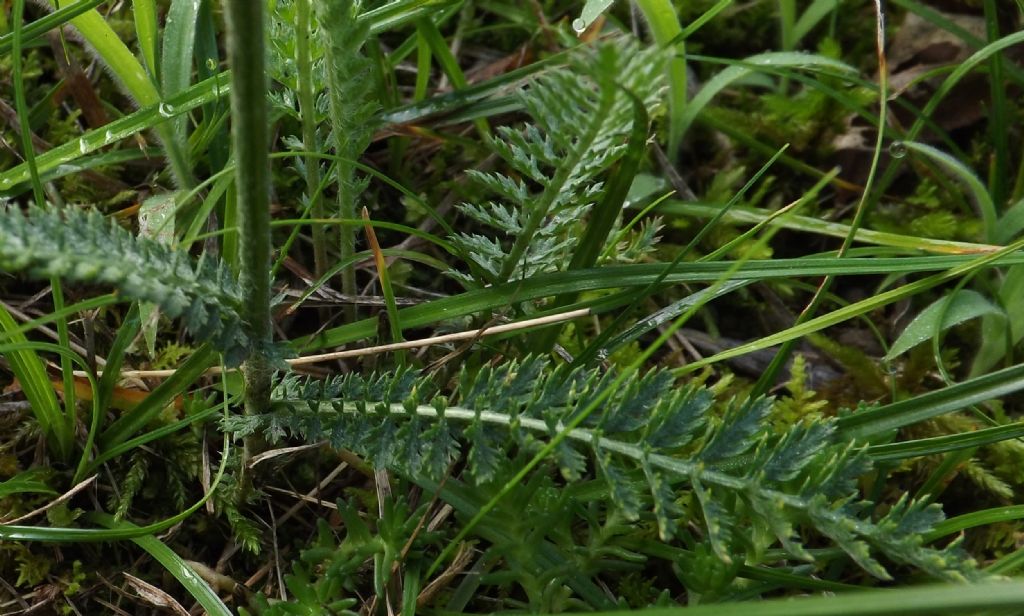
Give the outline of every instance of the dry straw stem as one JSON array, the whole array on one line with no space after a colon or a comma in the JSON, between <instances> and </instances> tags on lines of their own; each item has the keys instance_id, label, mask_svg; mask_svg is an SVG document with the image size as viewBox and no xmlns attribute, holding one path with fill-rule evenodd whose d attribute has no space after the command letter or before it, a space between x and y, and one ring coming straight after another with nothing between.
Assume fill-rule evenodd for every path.
<instances>
[{"instance_id":1,"label":"dry straw stem","mask_svg":"<svg viewBox=\"0 0 1024 616\"><path fill-rule=\"evenodd\" d=\"M371 347L308 356L284 360L291 366L307 365L334 360L386 353L478 338L567 321L589 315L590 309L585 308L517 322L414 340ZM130 370L121 372L121 378L166 378L172 376L177 370ZM219 374L224 370L218 366L205 371L206 375ZM76 371L75 376L86 377L85 371Z\"/></svg>"}]
</instances>

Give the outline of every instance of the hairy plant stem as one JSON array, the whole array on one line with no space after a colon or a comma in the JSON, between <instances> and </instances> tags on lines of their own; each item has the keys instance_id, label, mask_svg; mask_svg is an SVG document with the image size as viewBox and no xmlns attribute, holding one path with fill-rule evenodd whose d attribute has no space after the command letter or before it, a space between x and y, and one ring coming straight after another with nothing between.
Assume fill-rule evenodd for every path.
<instances>
[{"instance_id":1,"label":"hairy plant stem","mask_svg":"<svg viewBox=\"0 0 1024 616\"><path fill-rule=\"evenodd\" d=\"M269 405L271 366L267 355L271 337L270 294L270 223L269 200L270 177L269 166L269 123L266 96L267 91L264 43L264 3L250 0L227 0L226 7L228 61L232 69L231 105L233 146L236 160L237 211L239 222L240 282L243 298L243 313L251 340L251 351L244 367L246 414L264 413Z\"/></svg>"},{"instance_id":2,"label":"hairy plant stem","mask_svg":"<svg viewBox=\"0 0 1024 616\"><path fill-rule=\"evenodd\" d=\"M296 40L296 62L298 71L299 105L301 117L304 148L307 152L318 152L316 133L316 111L312 80L312 70L310 50L310 0L297 0L295 32ZM311 155L305 157L305 172L306 188L311 218L320 219L325 217L319 189L320 179L319 159ZM313 224L312 230L315 275L320 278L328 268L326 236L323 225Z\"/></svg>"},{"instance_id":3,"label":"hairy plant stem","mask_svg":"<svg viewBox=\"0 0 1024 616\"><path fill-rule=\"evenodd\" d=\"M361 4L354 0L322 0L316 6L327 65L327 90L330 100L329 108L335 153L339 158L336 165L337 181L338 217L346 221L339 227L339 260L348 265L341 270L341 287L344 294L352 296L357 295L355 263L353 257L355 253L356 230L352 223L357 219L356 200L366 184L357 179L355 161L360 157L370 142L372 117L375 106L370 103L373 85L369 77L373 67L361 52L368 35L368 29L359 19ZM354 304L345 305L345 317L350 322L356 319L357 312Z\"/></svg>"}]
</instances>

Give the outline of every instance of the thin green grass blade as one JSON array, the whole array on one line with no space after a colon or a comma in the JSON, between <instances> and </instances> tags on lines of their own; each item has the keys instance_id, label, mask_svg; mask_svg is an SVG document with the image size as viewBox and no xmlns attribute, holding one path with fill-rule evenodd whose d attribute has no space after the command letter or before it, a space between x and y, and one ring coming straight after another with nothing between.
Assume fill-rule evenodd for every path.
<instances>
[{"instance_id":1,"label":"thin green grass blade","mask_svg":"<svg viewBox=\"0 0 1024 616\"><path fill-rule=\"evenodd\" d=\"M1009 139L1011 124L1007 96L1005 64L1002 53L995 53L989 60L989 79L991 103L989 110L988 128L989 138L994 147L993 158L989 171L989 186L992 199L1000 208L1005 206L1009 189L1011 175L1009 170L1010 164ZM987 39L991 42L999 39L1000 31L998 10L996 0L984 0L984 13Z\"/></svg>"},{"instance_id":2,"label":"thin green grass blade","mask_svg":"<svg viewBox=\"0 0 1024 616\"><path fill-rule=\"evenodd\" d=\"M391 31L441 9L451 6L462 0L395 0L375 9L366 11L360 15L359 20L368 22L371 34L375 35L385 31Z\"/></svg>"},{"instance_id":3,"label":"thin green grass blade","mask_svg":"<svg viewBox=\"0 0 1024 616\"><path fill-rule=\"evenodd\" d=\"M815 27L826 17L839 6L839 0L814 0L803 12L794 24L792 33L793 39L793 45L797 46L810 32Z\"/></svg>"},{"instance_id":4,"label":"thin green grass blade","mask_svg":"<svg viewBox=\"0 0 1024 616\"><path fill-rule=\"evenodd\" d=\"M685 27L677 37L684 41L690 37L710 21L722 11L732 5L734 0L719 0L719 1Z\"/></svg>"},{"instance_id":5,"label":"thin green grass blade","mask_svg":"<svg viewBox=\"0 0 1024 616\"><path fill-rule=\"evenodd\" d=\"M1017 365L896 403L857 413L838 420L839 433L843 438L863 439L937 416L991 400L1000 398L1024 389L1024 365Z\"/></svg>"},{"instance_id":6,"label":"thin green grass blade","mask_svg":"<svg viewBox=\"0 0 1024 616\"><path fill-rule=\"evenodd\" d=\"M3 329L0 333L0 343L18 342L20 336L39 327L76 313L92 310L116 304L119 300L114 294L109 294L89 299L64 307L61 311L54 311L10 329Z\"/></svg>"},{"instance_id":7,"label":"thin green grass blade","mask_svg":"<svg viewBox=\"0 0 1024 616\"><path fill-rule=\"evenodd\" d=\"M62 363L67 363L67 371L71 374L72 362L77 363L82 369L88 369L88 363L74 351L70 350L66 344L62 345L38 342L14 342L0 345L0 355L6 355L14 353L30 352L36 354L43 352L52 353L61 358ZM92 402L92 408L91 417L84 446L72 480L73 485L85 478L85 471L88 457L92 449L102 416L98 404L98 386L96 380L91 374L87 374ZM68 440L73 444L77 421L75 415L65 414L61 416L62 423L57 425L56 429L63 430L67 435ZM49 382L45 384L53 394L53 388ZM46 435L52 439L53 435ZM71 398L65 395L66 400Z\"/></svg>"},{"instance_id":8,"label":"thin green grass blade","mask_svg":"<svg viewBox=\"0 0 1024 616\"><path fill-rule=\"evenodd\" d=\"M137 406L123 415L106 429L101 435L99 441L102 451L120 444L140 431L168 405L178 395L182 394L206 370L215 363L216 353L209 345L204 345L197 350L176 370L175 374L167 379L156 388Z\"/></svg>"},{"instance_id":9,"label":"thin green grass blade","mask_svg":"<svg viewBox=\"0 0 1024 616\"><path fill-rule=\"evenodd\" d=\"M103 373L99 380L99 406L104 411L108 408L113 398L114 391L120 377L120 369L124 359L127 348L134 339L140 328L141 323L139 302L134 302L125 316L119 328L109 351L106 356L107 361L104 367Z\"/></svg>"},{"instance_id":10,"label":"thin green grass blade","mask_svg":"<svg viewBox=\"0 0 1024 616\"><path fill-rule=\"evenodd\" d=\"M419 27L416 39L416 49L417 53L416 60L416 75L415 84L413 92L413 101L417 102L426 99L431 73L432 55L431 48L425 36L419 33Z\"/></svg>"},{"instance_id":11,"label":"thin green grass blade","mask_svg":"<svg viewBox=\"0 0 1024 616\"><path fill-rule=\"evenodd\" d=\"M1004 522L1016 521L1024 518L1024 505L1010 505L971 512L945 520L936 525L934 529L925 536L925 541L929 542L971 528Z\"/></svg>"},{"instance_id":12,"label":"thin green grass blade","mask_svg":"<svg viewBox=\"0 0 1024 616\"><path fill-rule=\"evenodd\" d=\"M25 26L21 36L23 45L32 42L46 33L67 23L76 17L94 9L107 0L81 0L74 3L66 4L59 9L40 18ZM9 53L13 47L13 32L0 36L0 56Z\"/></svg>"},{"instance_id":13,"label":"thin green grass blade","mask_svg":"<svg viewBox=\"0 0 1024 616\"><path fill-rule=\"evenodd\" d=\"M133 54L98 11L92 9L73 18L71 22L103 61L117 80L124 88L125 92L137 101L142 106L159 103L159 95L148 74Z\"/></svg>"},{"instance_id":14,"label":"thin green grass blade","mask_svg":"<svg viewBox=\"0 0 1024 616\"><path fill-rule=\"evenodd\" d=\"M820 71L831 71L841 75L856 75L856 69L844 63L820 55L789 52L770 52L749 57L721 71L703 85L700 91L692 98L679 119L680 138L689 128L700 113L720 91L739 80L756 73L763 67L800 69Z\"/></svg>"},{"instance_id":15,"label":"thin green grass blade","mask_svg":"<svg viewBox=\"0 0 1024 616\"><path fill-rule=\"evenodd\" d=\"M685 49L682 34L682 27L678 19L676 10L670 0L636 0L636 4L644 16L656 44L664 48L673 47L673 57L668 64L669 98L669 124L668 153L670 160L677 160L679 151L688 123L686 119L688 83Z\"/></svg>"},{"instance_id":16,"label":"thin green grass blade","mask_svg":"<svg viewBox=\"0 0 1024 616\"><path fill-rule=\"evenodd\" d=\"M986 241L995 242L998 235L996 220L998 216L994 202L987 188L971 170L958 160L946 153L926 144L908 141L903 141L893 144L897 148L905 148L910 151L922 154L943 167L964 183L968 188L980 213L984 225Z\"/></svg>"},{"instance_id":17,"label":"thin green grass blade","mask_svg":"<svg viewBox=\"0 0 1024 616\"><path fill-rule=\"evenodd\" d=\"M1024 239L1005 248L973 260L961 266L922 279L843 307L830 313L811 319L780 332L695 362L675 370L675 374L685 374L711 364L759 350L775 346L821 330L844 321L958 278L971 272L990 265L999 258L1018 251L1024 246ZM844 259L842 263L848 263L850 259Z\"/></svg>"},{"instance_id":18,"label":"thin green grass blade","mask_svg":"<svg viewBox=\"0 0 1024 616\"><path fill-rule=\"evenodd\" d=\"M192 87L164 104L163 113L159 102L144 107L101 128L86 132L79 138L55 147L37 157L38 168L42 174L63 165L73 164L77 158L116 143L137 133L155 127L169 115L184 114L227 95L230 91L229 74L225 72ZM15 196L21 192L20 185L31 180L27 164L23 163L0 173L0 197Z\"/></svg>"},{"instance_id":19,"label":"thin green grass blade","mask_svg":"<svg viewBox=\"0 0 1024 616\"><path fill-rule=\"evenodd\" d=\"M387 324L390 332L391 342L399 342L403 341L402 327L396 301L396 297L393 290L388 265L385 257L369 219L369 213L366 207L362 207L362 217L364 221L364 231L367 237L375 263L382 293L385 301L385 313L387 317ZM399 366L405 365L405 352L396 353L396 360Z\"/></svg>"},{"instance_id":20,"label":"thin green grass blade","mask_svg":"<svg viewBox=\"0 0 1024 616\"><path fill-rule=\"evenodd\" d=\"M10 525L0 525L0 540L19 541L35 541L61 543L94 542L114 541L137 538L162 532L178 524L200 509L212 496L223 478L230 452L230 439L226 433L223 440L221 461L212 483L206 494L189 508L171 517L146 526L128 528L123 526L113 529L71 528L56 528ZM100 524L106 519L102 513L95 512L84 515L87 521L94 521ZM221 408L223 417L227 417L229 401L225 398ZM222 371L222 386L226 387L226 378ZM93 519L93 515L99 515L99 519Z\"/></svg>"},{"instance_id":21,"label":"thin green grass blade","mask_svg":"<svg viewBox=\"0 0 1024 616\"><path fill-rule=\"evenodd\" d=\"M881 445L868 446L867 453L875 461L901 460L937 454L969 448L974 448L1007 440L1024 437L1024 423L1017 423L978 430L970 432Z\"/></svg>"},{"instance_id":22,"label":"thin green grass blade","mask_svg":"<svg viewBox=\"0 0 1024 616\"><path fill-rule=\"evenodd\" d=\"M431 19L421 19L416 22L417 32L419 36L425 43L445 74L451 82L456 91L463 90L468 87L468 83L458 62L447 45L436 24ZM485 140L490 134L490 127L485 118L477 118L474 123L480 136Z\"/></svg>"},{"instance_id":23,"label":"thin green grass blade","mask_svg":"<svg viewBox=\"0 0 1024 616\"><path fill-rule=\"evenodd\" d=\"M163 152L160 148L154 147L149 148L108 150L75 159L71 164L60 165L40 172L40 180L44 185L58 179L77 174L87 170L162 157ZM7 191L8 195L17 191ZM0 190L0 194L5 192Z\"/></svg>"},{"instance_id":24,"label":"thin green grass blade","mask_svg":"<svg viewBox=\"0 0 1024 616\"><path fill-rule=\"evenodd\" d=\"M76 397L74 371L71 358L63 353L60 356L60 366L63 385L63 394L65 425L70 426L72 431L77 422L76 415ZM61 311L65 306L62 282L55 277L50 279L51 295L55 311ZM64 349L71 349L70 336L67 320L63 318L58 318L55 323L57 329L59 346ZM95 430L91 429L90 434L94 435Z\"/></svg>"},{"instance_id":25,"label":"thin green grass blade","mask_svg":"<svg viewBox=\"0 0 1024 616\"><path fill-rule=\"evenodd\" d=\"M561 52L511 71L489 80L468 87L462 90L433 97L426 100L386 110L380 114L379 118L382 124L413 124L422 122L429 118L446 117L475 103L481 102L502 92L536 73L562 65L568 58L568 52Z\"/></svg>"},{"instance_id":26,"label":"thin green grass blade","mask_svg":"<svg viewBox=\"0 0 1024 616\"><path fill-rule=\"evenodd\" d=\"M445 320L473 314L480 314L518 302L558 295L563 293L646 286L663 275L665 284L712 281L731 268L729 262L681 263L665 275L665 264L641 264L603 267L538 275L519 281L471 291L400 310L403 325L408 328L422 327ZM831 257L750 261L738 269L734 275L737 280L761 280L807 276L911 273L961 267L978 260L970 256L941 256L886 258L848 258L841 262ZM366 319L327 330L314 337L300 338L292 341L296 348L306 351L363 340L374 335L376 322L372 319ZM810 322L799 332L780 332L774 340L809 333L819 326L824 327L873 309L873 305L861 302L844 308L844 312L818 317L827 321ZM989 266L1024 263L1024 254L1003 254L984 265ZM893 297L887 296L879 300L873 298L865 301L897 301ZM766 346L773 346L779 342L770 339Z\"/></svg>"},{"instance_id":27,"label":"thin green grass blade","mask_svg":"<svg viewBox=\"0 0 1024 616\"><path fill-rule=\"evenodd\" d=\"M163 44L161 58L174 60L162 63L160 72L161 88L161 98L165 100L172 98L189 88L191 82L194 50L196 41L196 29L201 2L197 0L172 0L167 15L162 36ZM169 121L174 138L180 143L186 143L188 115L180 114Z\"/></svg>"},{"instance_id":28,"label":"thin green grass blade","mask_svg":"<svg viewBox=\"0 0 1024 616\"><path fill-rule=\"evenodd\" d=\"M720 603L684 608L656 608L639 611L633 610L594 612L595 616L741 616L892 616L994 613L1019 613L1024 601L1024 582L1003 582L968 585L936 585L844 593L835 596L791 599L776 599L754 602Z\"/></svg>"},{"instance_id":29,"label":"thin green grass blade","mask_svg":"<svg viewBox=\"0 0 1024 616\"><path fill-rule=\"evenodd\" d=\"M154 80L159 73L158 56L157 57L158 38L157 9L154 0L133 0L132 4L137 42L147 69Z\"/></svg>"},{"instance_id":30,"label":"thin green grass blade","mask_svg":"<svg viewBox=\"0 0 1024 616\"><path fill-rule=\"evenodd\" d=\"M630 92L626 91L633 105L634 117L625 154L616 163L606 184L601 200L591 209L586 228L573 253L568 269L572 270L590 268L596 263L607 241L611 231L623 210L623 206L647 149L646 145L649 123L649 117L644 103ZM539 352L548 352L557 339L563 327L555 326L538 335L534 348ZM553 303L561 308L576 301L577 294L569 294L558 297Z\"/></svg>"},{"instance_id":31,"label":"thin green grass blade","mask_svg":"<svg viewBox=\"0 0 1024 616\"><path fill-rule=\"evenodd\" d=\"M38 207L45 207L46 203L42 185L39 178L39 170L37 165L25 95L25 86L22 65L22 30L24 14L24 0L14 0L12 11L12 48L13 52L12 63L12 81L22 150L33 191L33 196Z\"/></svg>"},{"instance_id":32,"label":"thin green grass blade","mask_svg":"<svg viewBox=\"0 0 1024 616\"><path fill-rule=\"evenodd\" d=\"M940 103L964 77L992 56L1024 41L1024 31L1011 34L989 43L958 65L935 91L907 133L906 140L913 141L924 127L926 119L931 117Z\"/></svg>"},{"instance_id":33,"label":"thin green grass blade","mask_svg":"<svg viewBox=\"0 0 1024 616\"><path fill-rule=\"evenodd\" d=\"M189 593L206 611L211 616L233 616L231 612L216 593L187 563L164 543L151 534L132 538L134 543L143 549L163 566L170 574L176 578ZM139 529L137 526L128 522L115 520L112 515L101 513L93 513L90 518L104 526L111 528Z\"/></svg>"},{"instance_id":34,"label":"thin green grass blade","mask_svg":"<svg viewBox=\"0 0 1024 616\"><path fill-rule=\"evenodd\" d=\"M178 431L213 418L221 411L217 408L213 407L168 424L164 425L123 442L103 451L89 462L86 473L93 472L106 462L116 458L138 447L165 437ZM230 399L229 404L237 404L237 399Z\"/></svg>"},{"instance_id":35,"label":"thin green grass blade","mask_svg":"<svg viewBox=\"0 0 1024 616\"><path fill-rule=\"evenodd\" d=\"M997 560L984 569L994 575L1000 575L1009 576L1020 569L1024 564L1024 549L1019 549Z\"/></svg>"},{"instance_id":36,"label":"thin green grass blade","mask_svg":"<svg viewBox=\"0 0 1024 616\"><path fill-rule=\"evenodd\" d=\"M966 254L990 251L997 247L992 245L926 238L860 228L854 233L854 241L869 244L944 254ZM793 215L784 218L771 221L772 226L783 226L788 229L832 237L843 238L849 234L850 226L806 216ZM721 210L722 205L704 203L686 202L675 200L667 200L656 208L655 212L673 216L710 218L717 215ZM772 215L771 211L737 206L730 209L725 215L724 221L735 224L755 224L765 221Z\"/></svg>"},{"instance_id":37,"label":"thin green grass blade","mask_svg":"<svg viewBox=\"0 0 1024 616\"><path fill-rule=\"evenodd\" d=\"M603 14L614 4L615 0L586 0L580 11L580 16L572 22L573 29L577 32L583 32L593 24L595 20Z\"/></svg>"},{"instance_id":38,"label":"thin green grass blade","mask_svg":"<svg viewBox=\"0 0 1024 616\"><path fill-rule=\"evenodd\" d=\"M718 224L729 210L745 196L778 159L789 146L784 146L755 173L711 218L676 256L671 264L666 267L662 276L651 283L643 290L636 295L628 308L620 312L611 325L603 329L574 360L575 367L583 365L599 355L607 356L618 348L637 339L645 333L676 318L685 311L690 309L690 304L694 301L706 302L717 298L711 297L705 299L696 297L711 290L704 290L666 306L652 315L637 322L616 336L628 316L640 302L655 291L671 269L682 263L685 258ZM750 283L743 281L732 281L718 287L717 295L724 295Z\"/></svg>"},{"instance_id":39,"label":"thin green grass blade","mask_svg":"<svg viewBox=\"0 0 1024 616\"><path fill-rule=\"evenodd\" d=\"M22 391L30 404L33 413L40 425L41 430L51 439L56 448L57 456L66 461L70 458L73 448L74 424L69 424L66 417L63 413L43 362L36 351L27 349L5 351L3 354L10 364L11 369L21 386ZM24 333L18 332L18 324L4 306L0 303L0 330L8 342L3 346L30 344Z\"/></svg>"}]
</instances>

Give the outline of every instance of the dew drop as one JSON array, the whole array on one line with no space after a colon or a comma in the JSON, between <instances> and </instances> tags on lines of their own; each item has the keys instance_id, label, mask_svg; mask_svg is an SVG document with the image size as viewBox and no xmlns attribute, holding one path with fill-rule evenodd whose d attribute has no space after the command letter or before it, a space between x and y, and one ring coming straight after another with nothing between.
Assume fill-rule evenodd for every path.
<instances>
[{"instance_id":1,"label":"dew drop","mask_svg":"<svg viewBox=\"0 0 1024 616\"><path fill-rule=\"evenodd\" d=\"M174 117L175 113L174 108L170 105L166 103L160 103L158 107L158 111L160 115L166 118Z\"/></svg>"},{"instance_id":2,"label":"dew drop","mask_svg":"<svg viewBox=\"0 0 1024 616\"><path fill-rule=\"evenodd\" d=\"M8 178L3 178L0 182L0 186L10 186L11 182L12 181Z\"/></svg>"},{"instance_id":3,"label":"dew drop","mask_svg":"<svg viewBox=\"0 0 1024 616\"><path fill-rule=\"evenodd\" d=\"M88 144L85 139L79 139L79 149L82 154L87 154L90 149Z\"/></svg>"},{"instance_id":4,"label":"dew drop","mask_svg":"<svg viewBox=\"0 0 1024 616\"><path fill-rule=\"evenodd\" d=\"M907 148L904 142L900 141L894 141L889 147L889 152L892 157L898 159L904 158L907 153Z\"/></svg>"},{"instance_id":5,"label":"dew drop","mask_svg":"<svg viewBox=\"0 0 1024 616\"><path fill-rule=\"evenodd\" d=\"M114 140L114 136L112 132L113 131L107 130L104 134L104 141L105 143L109 143L113 141Z\"/></svg>"},{"instance_id":6,"label":"dew drop","mask_svg":"<svg viewBox=\"0 0 1024 616\"><path fill-rule=\"evenodd\" d=\"M572 25L573 30L578 34L582 34L586 30L587 26L586 21L581 18L577 18L573 20Z\"/></svg>"},{"instance_id":7,"label":"dew drop","mask_svg":"<svg viewBox=\"0 0 1024 616\"><path fill-rule=\"evenodd\" d=\"M211 70L216 70L217 68L217 63L215 59L211 57L207 59L205 63L207 68Z\"/></svg>"}]
</instances>

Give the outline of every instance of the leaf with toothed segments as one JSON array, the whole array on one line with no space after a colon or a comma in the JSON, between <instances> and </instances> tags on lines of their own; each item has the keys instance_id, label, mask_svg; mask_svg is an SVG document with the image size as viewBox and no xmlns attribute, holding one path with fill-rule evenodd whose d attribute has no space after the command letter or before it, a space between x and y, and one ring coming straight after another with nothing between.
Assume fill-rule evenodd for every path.
<instances>
[{"instance_id":1,"label":"leaf with toothed segments","mask_svg":"<svg viewBox=\"0 0 1024 616\"><path fill-rule=\"evenodd\" d=\"M464 455L466 477L479 485L516 472L524 454L528 455L561 435L565 425L604 394L592 416L553 448L552 463L545 472L558 471L571 481L593 473L606 488L612 505L627 519L653 519L663 540L671 538L697 524L699 537L689 537L727 561L748 548L743 542L776 540L792 558L810 560L806 542L830 541L870 574L882 580L891 578L879 559L907 565L936 578L959 581L982 578L973 561L955 544L939 549L924 545L922 538L943 519L938 508L922 502L901 501L876 521L872 504L862 499L857 481L872 471L871 460L855 445L837 439L833 420L794 425L781 435L760 428L774 401L767 398L733 401L725 413L706 387L679 387L665 373L650 373L624 387L617 386L615 370L552 368L547 359L533 358L484 366L474 374L466 367L449 386L451 397L442 396L430 378L408 369L374 375L349 374L321 381L289 375L275 387L273 411L261 416L225 418L224 429L242 434L262 433L275 440L287 434L311 442L324 439L368 457L369 462L435 481ZM612 433L607 425L632 427L638 408L649 412L649 428ZM700 512L683 525L684 503Z\"/></svg>"}]
</instances>

